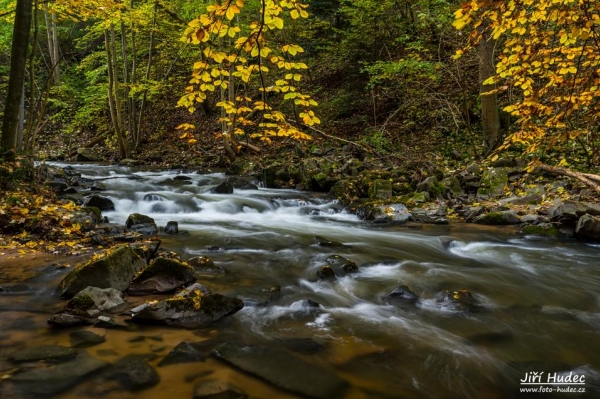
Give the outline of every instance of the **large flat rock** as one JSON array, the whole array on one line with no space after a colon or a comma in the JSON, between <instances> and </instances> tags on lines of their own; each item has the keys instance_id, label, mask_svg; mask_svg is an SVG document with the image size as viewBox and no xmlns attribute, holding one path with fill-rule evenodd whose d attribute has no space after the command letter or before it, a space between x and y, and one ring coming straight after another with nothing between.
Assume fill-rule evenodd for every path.
<instances>
[{"instance_id":1,"label":"large flat rock","mask_svg":"<svg viewBox=\"0 0 600 399\"><path fill-rule=\"evenodd\" d=\"M327 399L342 397L348 385L346 381L342 379L334 372L306 361L285 350L268 346L247 346L239 344L227 344L220 347L214 352L217 357L280 388L297 393L306 397Z\"/></svg>"}]
</instances>

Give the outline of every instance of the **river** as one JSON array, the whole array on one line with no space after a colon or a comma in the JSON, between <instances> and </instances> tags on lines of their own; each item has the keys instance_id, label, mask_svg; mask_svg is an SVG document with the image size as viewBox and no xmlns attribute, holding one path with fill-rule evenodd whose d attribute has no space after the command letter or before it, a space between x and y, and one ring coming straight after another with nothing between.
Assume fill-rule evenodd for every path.
<instances>
[{"instance_id":1,"label":"river","mask_svg":"<svg viewBox=\"0 0 600 399\"><path fill-rule=\"evenodd\" d=\"M519 383L527 371L585 375L585 394L555 394L559 397L600 397L600 247L572 240L523 236L513 229L469 224L376 226L360 221L327 196L290 190L257 189L235 190L233 194L213 194L210 190L227 178L223 173L199 174L170 171L144 171L115 166L73 165L84 177L101 180L108 190L100 194L113 199L116 211L102 213L112 222L124 224L128 214L136 212L152 216L160 227L171 221L179 222L180 235L161 235L163 248L181 253L183 259L206 255L228 272L224 277L199 277L199 281L214 292L243 299L245 309L204 329L191 330L135 325L129 330L105 330L106 341L83 351L112 363L127 354L155 354L149 361L159 374L160 383L139 393L116 387L100 390L92 377L57 397L65 398L98 397L109 398L193 398L194 386L204 378L233 382L252 398L297 397L209 356L206 361L156 366L179 342L232 342L281 348L321 368L333 371L350 385L343 398L494 398L519 397ZM37 345L70 345L68 332L48 327L45 320L63 305L54 289L68 270L53 265L75 264L77 259L42 259L25 264L16 260L1 265L0 283L22 281L33 289L22 294L0 295L0 374L15 368L5 358L16 349ZM317 269L334 253L357 263L360 271L331 282L316 280ZM436 300L436 294L443 290L469 289L480 305L477 311L467 313ZM403 283L421 298L416 304L398 306L388 303L384 296ZM315 235L345 244L339 248L315 245ZM281 296L265 305L270 287L280 286ZM321 304L318 312L306 308L305 298ZM174 180L183 174L191 180Z\"/></svg>"}]
</instances>

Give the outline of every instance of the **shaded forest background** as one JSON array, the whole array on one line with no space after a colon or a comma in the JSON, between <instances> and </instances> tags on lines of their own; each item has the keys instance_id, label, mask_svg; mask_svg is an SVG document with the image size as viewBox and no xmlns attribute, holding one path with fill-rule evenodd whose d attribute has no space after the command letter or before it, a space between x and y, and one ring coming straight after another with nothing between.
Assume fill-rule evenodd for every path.
<instances>
[{"instance_id":1,"label":"shaded forest background","mask_svg":"<svg viewBox=\"0 0 600 399\"><path fill-rule=\"evenodd\" d=\"M461 8L461 1L437 0L345 0L337 1L311 0L308 19L286 19L286 26L274 41L296 43L305 50L294 57L309 66L297 86L320 103L316 111L321 121L319 129L298 126L315 139L301 144L309 151L315 150L322 138L330 145L347 140L378 155L405 159L470 160L488 157L515 128L516 117L501 110L520 94L510 89L482 96L494 87L482 83L493 74L502 43L484 38L481 44L457 59L454 55L469 47L470 33L454 28L455 12ZM21 43L27 51L27 64L20 108L17 149L42 158L69 159L79 147L97 145L115 159L147 156L147 151L161 151L166 145L182 153L190 163L229 162L223 155L219 117L216 105L220 100L218 90L208 93L208 98L192 114L177 104L189 83L193 63L203 59L202 46L191 44L183 35L190 21L199 16L210 2L173 0L117 2L92 0L40 2L28 0L34 9L29 44ZM587 169L597 166L596 126L590 135L560 141L560 145L529 150L529 158ZM0 111L6 108L15 1L0 0ZM249 138L253 128L248 128L239 140L267 153L290 141L284 137L269 144ZM261 1L246 1L247 14L235 17L242 28L253 19L260 19ZM280 93L270 93L268 103L291 115L294 111ZM288 72L272 70L267 85L281 78ZM516 141L511 149L520 153L528 147ZM247 84L257 84L258 76Z\"/></svg>"}]
</instances>

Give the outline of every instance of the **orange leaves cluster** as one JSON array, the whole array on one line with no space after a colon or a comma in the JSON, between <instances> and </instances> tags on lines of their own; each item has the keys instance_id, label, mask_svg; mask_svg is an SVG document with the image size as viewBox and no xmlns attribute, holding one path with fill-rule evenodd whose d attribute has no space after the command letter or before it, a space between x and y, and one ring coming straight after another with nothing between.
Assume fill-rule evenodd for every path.
<instances>
[{"instance_id":1,"label":"orange leaves cluster","mask_svg":"<svg viewBox=\"0 0 600 399\"><path fill-rule=\"evenodd\" d=\"M258 20L247 20L256 15L251 11L244 13L244 0L229 0L218 3L207 5L206 13L191 21L181 40L202 46L203 59L193 64L192 77L184 94L178 102L178 106L186 107L190 112L194 112L197 104L205 101L211 92L221 91L221 100L216 104L222 111L221 122L236 134L245 134L247 127L255 125L262 129L261 139L269 141L271 136L282 136L304 139L311 139L288 123L283 115L274 114L264 100L266 93L284 93L283 99L293 101L295 107L299 107L303 124L309 125L319 124L320 120L310 108L318 104L309 96L298 92L296 84L304 78L300 71L309 68L305 63L292 61L292 58L305 51L300 45L285 42L282 34L286 21L308 17L308 5L296 0L262 0ZM265 121L256 124L248 118L260 110ZM270 71L286 71L270 83L266 76ZM236 85L234 96L225 92L237 81L244 85ZM241 94L242 87L247 92L254 87L255 94Z\"/></svg>"},{"instance_id":2,"label":"orange leaves cluster","mask_svg":"<svg viewBox=\"0 0 600 399\"><path fill-rule=\"evenodd\" d=\"M469 47L476 45L484 36L500 40L501 48L496 66L496 76L489 79L488 83L500 83L501 89L510 89L518 95L505 110L518 118L519 131L508 138L501 148L507 148L513 143L524 144L527 152L532 153L543 147L548 148L575 138L592 134L600 119L600 2L585 0L511 0L500 2L472 0L465 3L455 14L454 26L458 29L471 28ZM462 55L463 49L456 56Z\"/></svg>"}]
</instances>

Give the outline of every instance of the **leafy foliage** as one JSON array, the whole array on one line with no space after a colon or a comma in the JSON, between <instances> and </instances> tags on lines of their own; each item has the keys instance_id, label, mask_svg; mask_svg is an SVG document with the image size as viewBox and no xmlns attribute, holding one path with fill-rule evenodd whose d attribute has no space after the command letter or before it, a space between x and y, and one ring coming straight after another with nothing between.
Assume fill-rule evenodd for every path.
<instances>
[{"instance_id":1,"label":"leafy foliage","mask_svg":"<svg viewBox=\"0 0 600 399\"><path fill-rule=\"evenodd\" d=\"M297 139L310 139L310 137L288 121L284 113L271 107L268 102L268 95L282 95L284 100L291 100L300 110L297 114L300 123L311 126L321 122L311 108L317 105L316 101L306 94L300 92L295 85L303 79L301 71L309 68L304 62L294 62L291 58L305 51L302 47L284 40L284 18L308 18L307 5L295 0L265 0L261 2L262 9L258 11L259 18L248 22L239 22L244 11L253 15L253 10L246 5L244 0L229 0L223 3L213 3L207 6L206 13L190 22L183 38L188 43L201 45L203 59L194 63L192 77L184 95L177 104L186 107L191 112L195 112L196 104L206 101L208 93L221 90L221 98L216 104L222 111L223 134L243 134L256 123L250 116L262 111L262 119L258 124L260 131L250 135L268 141L275 136L290 137ZM268 83L264 75L273 68L286 72ZM257 100L250 91L252 87L260 92ZM236 85L236 80L240 81L241 85Z\"/></svg>"},{"instance_id":2,"label":"leafy foliage","mask_svg":"<svg viewBox=\"0 0 600 399\"><path fill-rule=\"evenodd\" d=\"M511 93L511 100L504 110L517 118L518 130L508 137L500 149L506 149L515 144L522 146L525 152L539 157L544 152L575 141L584 146L588 143L594 146L597 139L600 110L600 37L597 30L600 23L600 2L585 0L533 0L496 2L472 0L466 3L456 12L454 26L458 29L471 28L471 34L468 49L479 42L485 33L496 39L503 39L501 51L496 65L497 73L487 81L498 84L499 90ZM465 49L457 51L457 57L463 53Z\"/></svg>"}]
</instances>

